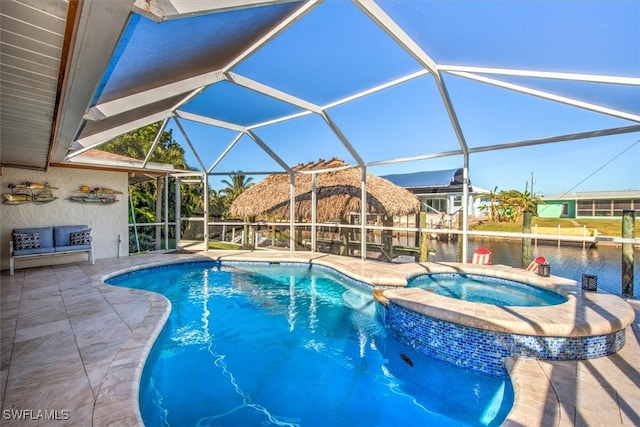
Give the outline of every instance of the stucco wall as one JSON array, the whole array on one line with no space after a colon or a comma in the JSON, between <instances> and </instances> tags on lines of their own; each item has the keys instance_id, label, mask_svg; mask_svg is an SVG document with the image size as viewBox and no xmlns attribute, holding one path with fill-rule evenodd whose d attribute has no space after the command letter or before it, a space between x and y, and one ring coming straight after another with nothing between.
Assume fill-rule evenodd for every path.
<instances>
[{"instance_id":1,"label":"stucco wall","mask_svg":"<svg viewBox=\"0 0 640 427\"><path fill-rule=\"evenodd\" d=\"M550 201L545 201L545 204L537 204L537 215L542 218L576 218L576 201L565 201L567 200L554 201L548 200ZM563 208L564 204L568 206L568 211L566 215L563 215Z\"/></svg>"},{"instance_id":2,"label":"stucco wall","mask_svg":"<svg viewBox=\"0 0 640 427\"><path fill-rule=\"evenodd\" d=\"M0 179L0 186L2 193L10 193L9 183L17 184L26 181L45 183L58 188L52 191L58 199L49 203L37 205L33 203L17 205L0 204L0 246L1 270L9 269L8 251L12 228L37 227L61 225L87 224L92 230L95 259L111 258L128 255L128 213L127 209L128 177L126 172L112 172L63 168L50 168L48 172L36 171L3 167ZM118 202L111 204L84 204L66 200L84 184L92 188L101 187L120 191L124 194L117 195ZM48 257L41 259L28 259L16 261L16 269L20 268L64 262L88 260L85 253L56 258Z\"/></svg>"}]
</instances>

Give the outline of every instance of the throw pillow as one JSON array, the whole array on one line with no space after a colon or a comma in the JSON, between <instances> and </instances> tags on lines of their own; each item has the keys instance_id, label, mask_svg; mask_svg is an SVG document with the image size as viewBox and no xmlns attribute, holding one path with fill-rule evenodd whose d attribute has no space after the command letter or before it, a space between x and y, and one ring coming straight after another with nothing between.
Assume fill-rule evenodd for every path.
<instances>
[{"instance_id":1,"label":"throw pillow","mask_svg":"<svg viewBox=\"0 0 640 427\"><path fill-rule=\"evenodd\" d=\"M36 233L13 233L14 250L19 250L40 248L40 244L39 233L35 232Z\"/></svg>"},{"instance_id":2,"label":"throw pillow","mask_svg":"<svg viewBox=\"0 0 640 427\"><path fill-rule=\"evenodd\" d=\"M87 245L91 243L91 237L90 235L91 229L87 229L82 231L70 233L70 244L73 245Z\"/></svg>"}]
</instances>

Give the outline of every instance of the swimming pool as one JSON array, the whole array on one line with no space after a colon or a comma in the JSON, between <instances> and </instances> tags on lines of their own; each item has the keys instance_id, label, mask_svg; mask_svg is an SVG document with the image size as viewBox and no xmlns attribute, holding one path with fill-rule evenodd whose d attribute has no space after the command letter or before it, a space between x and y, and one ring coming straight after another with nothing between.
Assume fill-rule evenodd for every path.
<instances>
[{"instance_id":1,"label":"swimming pool","mask_svg":"<svg viewBox=\"0 0 640 427\"><path fill-rule=\"evenodd\" d=\"M227 264L208 262L184 264L150 269L111 278L108 283L160 292L171 300L172 312L146 363L140 388L140 408L146 425L384 425L498 425L508 413L513 401L513 393L509 379L489 377L428 358L388 336L377 320L371 290L326 269L307 265Z\"/></svg>"},{"instance_id":2,"label":"swimming pool","mask_svg":"<svg viewBox=\"0 0 640 427\"><path fill-rule=\"evenodd\" d=\"M439 273L418 276L409 281L407 287L416 287L443 296L468 301L503 306L513 306L532 307L556 305L566 302L567 298L559 293L552 290L516 281L483 275L451 273Z\"/></svg>"}]
</instances>

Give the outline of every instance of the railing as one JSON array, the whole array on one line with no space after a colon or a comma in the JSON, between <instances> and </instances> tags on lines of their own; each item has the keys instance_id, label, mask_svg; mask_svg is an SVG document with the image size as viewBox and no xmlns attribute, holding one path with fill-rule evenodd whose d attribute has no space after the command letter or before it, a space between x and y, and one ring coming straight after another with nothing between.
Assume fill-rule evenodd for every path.
<instances>
[{"instance_id":1,"label":"railing","mask_svg":"<svg viewBox=\"0 0 640 427\"><path fill-rule=\"evenodd\" d=\"M213 242L224 242L242 247L272 248L289 249L292 240L296 251L312 251L314 243L316 252L334 253L352 256L360 256L362 247L361 237L362 229L361 224L321 223L315 225L316 237L312 235L312 225L308 223L295 223L293 240L291 237L291 228L289 222L263 222L213 221L208 223L208 241ZM370 224L365 226L365 248L368 257L390 260L399 255L419 257L421 239L455 241L464 231L452 228L445 228L432 222L429 227L389 226ZM540 227L533 225L531 233L483 231L467 231L467 235L472 239L476 237L503 238L515 239L530 238L535 246L545 242L582 244L583 247L601 242L609 242L618 244L629 243L640 246L640 238L626 238L599 235L586 227L580 228ZM169 250L180 246L180 242L174 240L176 223L144 223L130 224L130 253L152 250ZM179 220L182 226L181 239L204 242L204 219L200 217L190 217Z\"/></svg>"},{"instance_id":2,"label":"railing","mask_svg":"<svg viewBox=\"0 0 640 427\"><path fill-rule=\"evenodd\" d=\"M154 222L156 223L141 223L129 224L129 234L128 239L129 253L137 253L158 250L164 250L175 249L175 239L169 237L171 228L175 228L175 223Z\"/></svg>"}]
</instances>

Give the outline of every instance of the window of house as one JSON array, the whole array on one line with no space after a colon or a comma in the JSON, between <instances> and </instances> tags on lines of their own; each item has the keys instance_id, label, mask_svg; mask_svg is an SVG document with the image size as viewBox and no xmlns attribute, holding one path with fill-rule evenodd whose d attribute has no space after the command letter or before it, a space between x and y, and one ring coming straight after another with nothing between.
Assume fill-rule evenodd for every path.
<instances>
[{"instance_id":1,"label":"window of house","mask_svg":"<svg viewBox=\"0 0 640 427\"><path fill-rule=\"evenodd\" d=\"M593 207L593 200L579 200L577 203L577 211L576 215L579 216L594 216Z\"/></svg>"},{"instance_id":2,"label":"window of house","mask_svg":"<svg viewBox=\"0 0 640 427\"><path fill-rule=\"evenodd\" d=\"M614 206L613 215L616 216L622 216L624 210L631 210L632 208L632 201L630 200L617 200L613 202Z\"/></svg>"},{"instance_id":3,"label":"window of house","mask_svg":"<svg viewBox=\"0 0 640 427\"><path fill-rule=\"evenodd\" d=\"M594 204L594 212L595 216L611 216L612 214L612 201L610 200L596 200Z\"/></svg>"}]
</instances>

